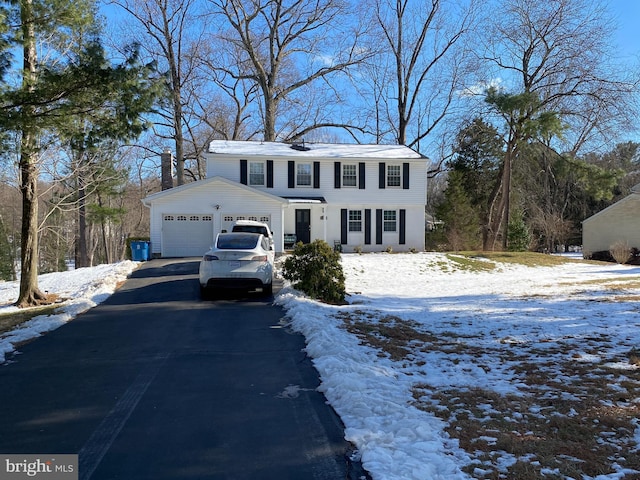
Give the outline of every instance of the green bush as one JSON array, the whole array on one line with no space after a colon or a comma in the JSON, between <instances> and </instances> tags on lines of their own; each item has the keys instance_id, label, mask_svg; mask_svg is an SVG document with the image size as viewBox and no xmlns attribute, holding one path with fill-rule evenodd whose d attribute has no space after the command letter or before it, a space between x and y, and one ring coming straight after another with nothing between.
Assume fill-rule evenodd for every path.
<instances>
[{"instance_id":1,"label":"green bush","mask_svg":"<svg viewBox=\"0 0 640 480\"><path fill-rule=\"evenodd\" d=\"M517 252L523 252L528 250L531 242L531 233L521 214L516 214L508 225L508 232L507 236L508 240L508 251Z\"/></svg>"},{"instance_id":2,"label":"green bush","mask_svg":"<svg viewBox=\"0 0 640 480\"><path fill-rule=\"evenodd\" d=\"M327 303L339 304L344 302L345 296L345 279L340 259L340 253L334 250L325 242L319 239L309 244L298 243L291 256L286 259L283 266L283 277L292 282L293 286L311 297Z\"/></svg>"}]
</instances>

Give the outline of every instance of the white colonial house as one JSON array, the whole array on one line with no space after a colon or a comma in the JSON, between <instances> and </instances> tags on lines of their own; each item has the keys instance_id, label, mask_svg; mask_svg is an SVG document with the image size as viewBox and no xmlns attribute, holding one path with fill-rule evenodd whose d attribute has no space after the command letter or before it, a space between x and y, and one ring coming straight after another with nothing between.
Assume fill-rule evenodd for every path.
<instances>
[{"instance_id":1,"label":"white colonial house","mask_svg":"<svg viewBox=\"0 0 640 480\"><path fill-rule=\"evenodd\" d=\"M213 141L207 154L207 178L151 195L142 201L150 210L151 256L174 257L200 256L208 249L219 232L230 229L233 222L241 219L262 221L268 224L273 232L276 252L282 252L298 241L309 242L320 239L345 251L382 251L390 248L394 251L424 250L426 189L428 159L405 146L393 145L345 145L308 143L295 145L271 142Z\"/></svg>"}]
</instances>

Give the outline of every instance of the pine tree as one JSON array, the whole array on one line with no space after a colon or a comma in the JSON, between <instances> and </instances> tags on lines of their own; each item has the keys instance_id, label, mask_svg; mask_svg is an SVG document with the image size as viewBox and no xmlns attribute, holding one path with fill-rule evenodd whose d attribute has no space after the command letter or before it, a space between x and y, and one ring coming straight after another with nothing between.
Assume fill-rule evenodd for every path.
<instances>
[{"instance_id":1,"label":"pine tree","mask_svg":"<svg viewBox=\"0 0 640 480\"><path fill-rule=\"evenodd\" d=\"M481 242L480 231L480 224L478 214L464 188L463 184L464 178L462 172L455 170L449 173L448 185L445 191L445 198L442 204L437 207L436 212L438 219L444 223L443 229L446 240L450 248L454 250L470 250L478 248Z\"/></svg>"},{"instance_id":2,"label":"pine tree","mask_svg":"<svg viewBox=\"0 0 640 480\"><path fill-rule=\"evenodd\" d=\"M66 57L70 35L79 32L87 32L95 22L94 16L96 7L92 0L17 0L9 5L14 9L10 13L18 20L20 26L14 33L13 41L22 46L22 84L16 88L4 90L0 98L5 114L0 119L0 127L20 133L19 163L22 201L21 260L20 292L16 304L20 306L34 305L49 300L38 286L38 191L40 148L40 138L44 132L52 132L76 117L106 106L112 114L97 132L111 131L114 126L127 125L133 132L144 125L140 120L141 105L149 107L155 96L147 70L138 64L136 55L132 55L121 64L114 66L108 62L96 36L90 36L77 56ZM47 41L42 44L52 49L48 57L53 63L38 58L37 41L45 36Z\"/></svg>"}]
</instances>

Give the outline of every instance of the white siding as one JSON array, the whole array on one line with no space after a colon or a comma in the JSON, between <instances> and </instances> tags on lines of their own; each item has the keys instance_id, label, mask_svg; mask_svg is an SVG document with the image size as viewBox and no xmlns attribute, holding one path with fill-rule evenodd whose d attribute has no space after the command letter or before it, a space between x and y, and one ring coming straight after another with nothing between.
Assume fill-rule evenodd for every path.
<instances>
[{"instance_id":1,"label":"white siding","mask_svg":"<svg viewBox=\"0 0 640 480\"><path fill-rule=\"evenodd\" d=\"M613 205L593 216L583 222L583 253L588 254L600 251L608 251L613 244L619 241L626 241L631 248L640 248L640 194L632 194Z\"/></svg>"},{"instance_id":2,"label":"white siding","mask_svg":"<svg viewBox=\"0 0 640 480\"><path fill-rule=\"evenodd\" d=\"M307 163L315 161L320 161L320 188L306 187L288 188L288 162L296 159L270 159L266 157L262 160L274 160L274 181L273 188L261 187L255 189L274 195L289 197L297 196L306 197L324 197L329 204L337 202L342 203L392 203L406 205L426 205L427 166L425 160L405 159L394 160L351 159L346 160L334 159L310 159L298 160ZM334 177L334 165L336 161L353 164L365 163L365 190L357 187L347 187L335 188ZM379 166L380 162L402 166L403 163L409 163L410 173L409 172L410 189L404 189L402 187L379 189ZM219 176L231 179L236 182L240 181L240 157L226 158L208 155L208 172L210 176Z\"/></svg>"},{"instance_id":3,"label":"white siding","mask_svg":"<svg viewBox=\"0 0 640 480\"><path fill-rule=\"evenodd\" d=\"M163 255L162 236L162 217L167 214L211 214L213 219L213 239L222 229L223 218L227 214L237 215L241 214L267 216L271 219L271 225L274 232L274 240L276 251L282 251L282 202L223 182L210 182L204 181L199 185L194 184L186 188L173 189L159 198L154 199L151 203L151 253L157 255Z\"/></svg>"}]
</instances>

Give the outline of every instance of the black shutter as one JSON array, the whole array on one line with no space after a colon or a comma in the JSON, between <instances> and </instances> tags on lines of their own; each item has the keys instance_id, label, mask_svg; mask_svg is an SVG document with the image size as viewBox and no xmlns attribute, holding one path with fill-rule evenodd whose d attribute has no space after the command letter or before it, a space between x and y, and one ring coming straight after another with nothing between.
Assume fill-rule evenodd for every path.
<instances>
[{"instance_id":1,"label":"black shutter","mask_svg":"<svg viewBox=\"0 0 640 480\"><path fill-rule=\"evenodd\" d=\"M248 184L248 173L247 160L241 159L240 162L240 183L246 185Z\"/></svg>"},{"instance_id":2,"label":"black shutter","mask_svg":"<svg viewBox=\"0 0 640 480\"><path fill-rule=\"evenodd\" d=\"M371 209L365 209L365 238L364 242L367 246L371 244Z\"/></svg>"},{"instance_id":3,"label":"black shutter","mask_svg":"<svg viewBox=\"0 0 640 480\"><path fill-rule=\"evenodd\" d=\"M334 188L338 189L341 188L341 162L334 162Z\"/></svg>"},{"instance_id":4,"label":"black shutter","mask_svg":"<svg viewBox=\"0 0 640 480\"><path fill-rule=\"evenodd\" d=\"M274 175L273 164L273 160L267 160L266 166L267 170L267 188L273 188Z\"/></svg>"},{"instance_id":5,"label":"black shutter","mask_svg":"<svg viewBox=\"0 0 640 480\"><path fill-rule=\"evenodd\" d=\"M381 209L376 209L376 244L381 245L383 241L383 210Z\"/></svg>"},{"instance_id":6,"label":"black shutter","mask_svg":"<svg viewBox=\"0 0 640 480\"><path fill-rule=\"evenodd\" d=\"M341 241L340 239L341 244L346 245L348 242L348 210L346 209L341 209Z\"/></svg>"},{"instance_id":7,"label":"black shutter","mask_svg":"<svg viewBox=\"0 0 640 480\"><path fill-rule=\"evenodd\" d=\"M406 210L404 209L400 209L399 214L400 212L400 225L399 240L399 244L404 245L406 242Z\"/></svg>"},{"instance_id":8,"label":"black shutter","mask_svg":"<svg viewBox=\"0 0 640 480\"><path fill-rule=\"evenodd\" d=\"M386 165L384 162L380 162L379 165L379 188L381 189L385 189L386 183Z\"/></svg>"},{"instance_id":9,"label":"black shutter","mask_svg":"<svg viewBox=\"0 0 640 480\"><path fill-rule=\"evenodd\" d=\"M359 189L365 189L365 176L366 170L365 163L360 161L359 166L359 173L358 175Z\"/></svg>"},{"instance_id":10,"label":"black shutter","mask_svg":"<svg viewBox=\"0 0 640 480\"><path fill-rule=\"evenodd\" d=\"M293 161L288 161L288 188L295 188L295 162Z\"/></svg>"},{"instance_id":11,"label":"black shutter","mask_svg":"<svg viewBox=\"0 0 640 480\"><path fill-rule=\"evenodd\" d=\"M320 188L320 162L316 161L314 162L313 163L313 188L318 189Z\"/></svg>"},{"instance_id":12,"label":"black shutter","mask_svg":"<svg viewBox=\"0 0 640 480\"><path fill-rule=\"evenodd\" d=\"M403 163L403 189L409 189L410 184L409 179L410 164L408 163Z\"/></svg>"}]
</instances>

